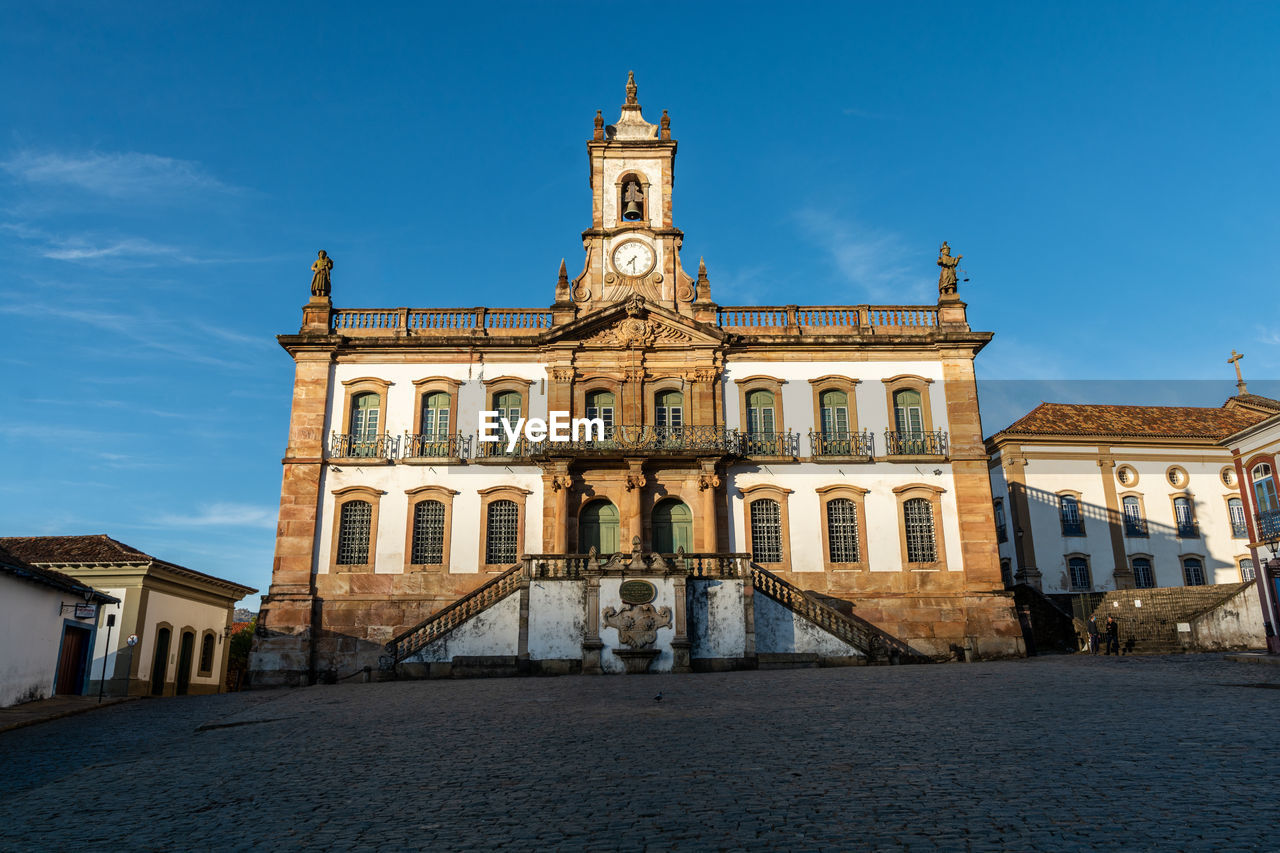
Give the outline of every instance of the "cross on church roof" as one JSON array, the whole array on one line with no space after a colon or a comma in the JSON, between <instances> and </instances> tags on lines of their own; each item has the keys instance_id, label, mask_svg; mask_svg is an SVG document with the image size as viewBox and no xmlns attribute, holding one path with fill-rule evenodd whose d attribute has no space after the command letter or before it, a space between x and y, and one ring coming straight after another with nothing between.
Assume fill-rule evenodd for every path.
<instances>
[{"instance_id":1,"label":"cross on church roof","mask_svg":"<svg viewBox=\"0 0 1280 853\"><path fill-rule=\"evenodd\" d=\"M1237 391L1238 395L1243 395L1247 394L1247 387L1245 381L1243 380L1241 368L1239 362L1244 356L1238 353L1233 348L1232 353L1232 357L1227 362L1234 365L1237 377Z\"/></svg>"}]
</instances>

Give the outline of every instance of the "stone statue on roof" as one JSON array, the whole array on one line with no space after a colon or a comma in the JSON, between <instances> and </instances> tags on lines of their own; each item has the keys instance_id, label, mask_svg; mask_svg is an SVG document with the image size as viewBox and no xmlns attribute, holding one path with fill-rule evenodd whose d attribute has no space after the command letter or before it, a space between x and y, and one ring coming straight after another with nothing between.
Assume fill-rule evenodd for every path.
<instances>
[{"instance_id":1,"label":"stone statue on roof","mask_svg":"<svg viewBox=\"0 0 1280 853\"><path fill-rule=\"evenodd\" d=\"M318 297L326 297L330 295L331 285L330 272L333 267L333 263L324 250L319 250L317 259L311 266L313 277L311 285L311 295Z\"/></svg>"},{"instance_id":2,"label":"stone statue on roof","mask_svg":"<svg viewBox=\"0 0 1280 853\"><path fill-rule=\"evenodd\" d=\"M940 248L940 253L937 263L940 268L939 287L940 294L955 294L957 290L957 266L963 255L951 256L948 243L944 242Z\"/></svg>"}]
</instances>

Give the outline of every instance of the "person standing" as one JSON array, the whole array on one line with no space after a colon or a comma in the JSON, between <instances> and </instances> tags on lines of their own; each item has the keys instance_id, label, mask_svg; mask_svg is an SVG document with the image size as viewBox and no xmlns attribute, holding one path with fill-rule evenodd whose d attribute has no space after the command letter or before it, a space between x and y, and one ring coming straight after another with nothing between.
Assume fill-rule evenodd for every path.
<instances>
[{"instance_id":1,"label":"person standing","mask_svg":"<svg viewBox=\"0 0 1280 853\"><path fill-rule=\"evenodd\" d=\"M1088 644L1090 652L1094 655L1098 654L1100 645L1100 634L1096 616L1090 615L1087 628L1088 634Z\"/></svg>"},{"instance_id":2,"label":"person standing","mask_svg":"<svg viewBox=\"0 0 1280 853\"><path fill-rule=\"evenodd\" d=\"M1120 649L1118 637L1118 623L1113 616L1108 616L1105 629L1106 631L1106 654L1110 655L1114 652L1118 657L1120 654Z\"/></svg>"}]
</instances>

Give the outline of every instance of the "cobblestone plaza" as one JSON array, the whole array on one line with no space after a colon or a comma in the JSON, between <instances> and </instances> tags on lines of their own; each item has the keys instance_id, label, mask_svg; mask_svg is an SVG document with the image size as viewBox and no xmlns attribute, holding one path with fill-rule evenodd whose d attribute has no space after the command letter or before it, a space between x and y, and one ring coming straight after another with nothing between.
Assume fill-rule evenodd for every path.
<instances>
[{"instance_id":1,"label":"cobblestone plaza","mask_svg":"<svg viewBox=\"0 0 1280 853\"><path fill-rule=\"evenodd\" d=\"M1276 715L1280 670L1203 657L1052 657L993 663L634 677L458 680L345 685L132 702L0 735L0 845L1 849L539 849L630 850L713 849L1195 850L1276 849L1277 774L1274 738L1260 723Z\"/></svg>"}]
</instances>

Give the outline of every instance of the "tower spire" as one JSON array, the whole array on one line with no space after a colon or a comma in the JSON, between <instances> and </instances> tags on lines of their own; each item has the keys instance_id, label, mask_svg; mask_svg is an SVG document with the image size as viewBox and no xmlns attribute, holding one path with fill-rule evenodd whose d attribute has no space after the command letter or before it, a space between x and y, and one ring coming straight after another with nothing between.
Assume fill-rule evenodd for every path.
<instances>
[{"instance_id":1,"label":"tower spire","mask_svg":"<svg viewBox=\"0 0 1280 853\"><path fill-rule=\"evenodd\" d=\"M625 103L628 105L638 105L637 94L637 86L634 79L634 72L629 70L626 88L626 99Z\"/></svg>"}]
</instances>

